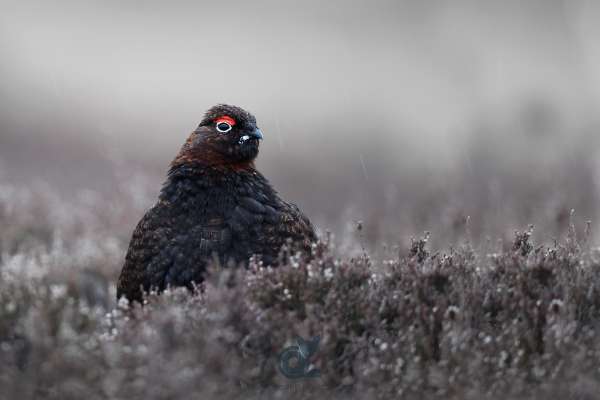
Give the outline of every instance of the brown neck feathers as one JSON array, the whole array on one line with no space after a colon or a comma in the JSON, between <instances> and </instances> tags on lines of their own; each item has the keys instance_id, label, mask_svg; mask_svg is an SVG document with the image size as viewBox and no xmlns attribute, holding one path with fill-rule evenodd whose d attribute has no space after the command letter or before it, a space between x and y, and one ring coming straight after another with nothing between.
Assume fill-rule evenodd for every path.
<instances>
[{"instance_id":1,"label":"brown neck feathers","mask_svg":"<svg viewBox=\"0 0 600 400\"><path fill-rule=\"evenodd\" d=\"M221 153L212 148L208 143L196 143L196 140L192 134L187 140L176 157L171 164L171 169L183 166L192 166L196 168L208 168L226 171L235 171L254 170L254 161L252 160L237 162L233 162Z\"/></svg>"}]
</instances>

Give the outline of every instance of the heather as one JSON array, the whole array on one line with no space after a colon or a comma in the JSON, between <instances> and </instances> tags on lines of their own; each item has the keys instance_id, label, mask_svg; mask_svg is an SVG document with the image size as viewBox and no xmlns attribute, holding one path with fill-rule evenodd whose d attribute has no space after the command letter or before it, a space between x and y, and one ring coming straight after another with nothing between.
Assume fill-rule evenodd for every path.
<instances>
[{"instance_id":1,"label":"heather","mask_svg":"<svg viewBox=\"0 0 600 400\"><path fill-rule=\"evenodd\" d=\"M271 268L253 260L246 270L213 265L206 280L191 293L181 288L147 295L144 306L115 300L115 284L134 221L151 201L153 190L126 181L111 199L87 190L67 199L47 185L17 185L5 183L0 187L1 252L0 283L0 397L10 399L310 398L327 396L331 398L596 398L599 389L600 341L597 334L600 311L600 249L594 245L593 223L584 223L573 211L561 219L565 227L549 234L525 223L510 234L493 239L473 234L477 228L470 217L459 218L447 228L415 233L410 239L389 244L370 239L368 222L349 220L342 232L321 231L321 241L313 246L310 256L281 251L282 268ZM277 368L278 355L298 337L308 338L320 335L319 347L310 361L321 373L319 378L287 379ZM445 246L434 246L434 237L446 231Z\"/></svg>"}]
</instances>

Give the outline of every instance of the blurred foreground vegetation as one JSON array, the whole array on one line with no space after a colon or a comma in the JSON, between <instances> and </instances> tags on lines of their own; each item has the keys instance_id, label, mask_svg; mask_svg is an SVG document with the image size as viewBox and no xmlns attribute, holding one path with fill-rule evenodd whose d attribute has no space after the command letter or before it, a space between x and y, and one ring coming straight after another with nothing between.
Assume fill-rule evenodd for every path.
<instances>
[{"instance_id":1,"label":"blurred foreground vegetation","mask_svg":"<svg viewBox=\"0 0 600 400\"><path fill-rule=\"evenodd\" d=\"M362 223L355 224L344 239L323 232L321 243L314 245L312 261L282 251L285 266L274 270L252 262L248 270L215 268L194 294L181 289L148 296L145 307L115 301L115 284L134 220L144 207L138 196L122 189L112 201L85 192L76 198L63 199L49 187L21 187L5 184L0 187L0 249L0 398L19 399L315 398L389 398L400 395L406 398L596 398L600 390L600 248L594 247L591 226L579 226L567 215L566 231L547 243L535 243L535 228L526 226L507 240L474 240L466 218L453 248L432 249L428 233L391 247L369 242ZM299 335L306 339L319 334L321 344L311 361L321 370L321 378L289 380L277 370L277 355ZM371 255L367 247L380 249Z\"/></svg>"}]
</instances>

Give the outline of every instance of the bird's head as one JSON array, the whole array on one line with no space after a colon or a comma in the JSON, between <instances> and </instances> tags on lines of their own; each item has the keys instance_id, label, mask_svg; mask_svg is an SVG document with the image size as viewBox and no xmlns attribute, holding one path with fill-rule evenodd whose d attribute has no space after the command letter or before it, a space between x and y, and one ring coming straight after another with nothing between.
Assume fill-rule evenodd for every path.
<instances>
[{"instance_id":1,"label":"bird's head","mask_svg":"<svg viewBox=\"0 0 600 400\"><path fill-rule=\"evenodd\" d=\"M263 138L261 130L257 126L256 120L253 115L239 107L221 104L213 107L207 111L201 123L191 134L173 163L177 165L189 163L197 163L209 166L241 166L250 165L259 153L259 141Z\"/></svg>"}]
</instances>

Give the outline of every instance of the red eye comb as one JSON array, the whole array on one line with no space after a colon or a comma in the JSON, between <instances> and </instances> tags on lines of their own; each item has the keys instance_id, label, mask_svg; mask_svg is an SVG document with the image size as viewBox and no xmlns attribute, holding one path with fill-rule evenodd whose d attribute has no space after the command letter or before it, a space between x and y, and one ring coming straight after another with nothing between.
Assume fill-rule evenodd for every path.
<instances>
[{"instance_id":1,"label":"red eye comb","mask_svg":"<svg viewBox=\"0 0 600 400\"><path fill-rule=\"evenodd\" d=\"M217 118L215 121L216 124L223 122L227 123L231 126L235 125L235 123L236 123L234 119L228 116L224 116Z\"/></svg>"}]
</instances>

